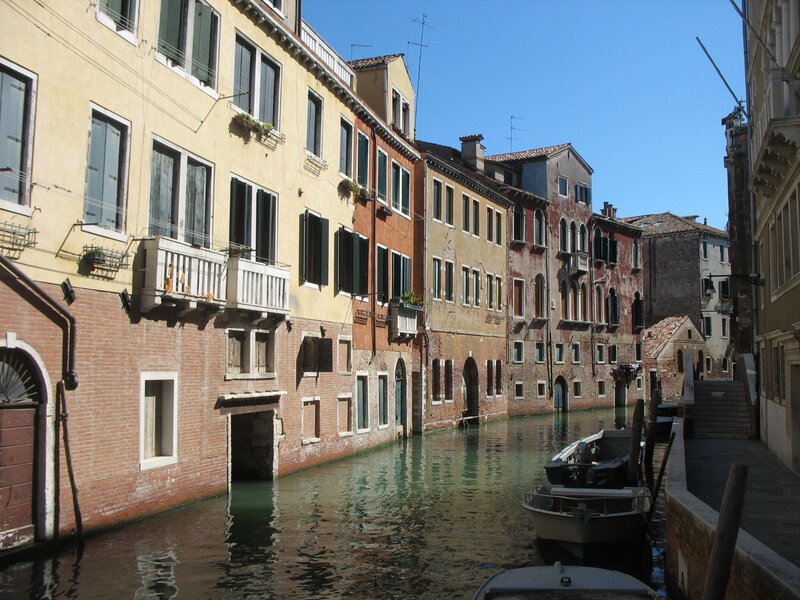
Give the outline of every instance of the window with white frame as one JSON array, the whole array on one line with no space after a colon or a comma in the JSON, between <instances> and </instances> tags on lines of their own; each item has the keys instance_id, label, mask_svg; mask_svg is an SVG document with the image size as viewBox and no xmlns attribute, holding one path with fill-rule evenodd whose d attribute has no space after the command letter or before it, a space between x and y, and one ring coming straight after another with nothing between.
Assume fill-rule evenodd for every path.
<instances>
[{"instance_id":1,"label":"window with white frame","mask_svg":"<svg viewBox=\"0 0 800 600\"><path fill-rule=\"evenodd\" d=\"M520 363L524 362L524 342L521 340L514 340L513 343L513 353L512 358L514 363Z\"/></svg>"},{"instance_id":2,"label":"window with white frame","mask_svg":"<svg viewBox=\"0 0 800 600\"><path fill-rule=\"evenodd\" d=\"M545 246L545 233L544 216L541 210L537 209L534 214L534 245L541 247Z\"/></svg>"},{"instance_id":3,"label":"window with white frame","mask_svg":"<svg viewBox=\"0 0 800 600\"><path fill-rule=\"evenodd\" d=\"M431 380L432 402L437 403L441 401L442 393L442 382L441 378L442 376L441 369L442 361L438 359L434 359L432 363Z\"/></svg>"},{"instance_id":4,"label":"window with white frame","mask_svg":"<svg viewBox=\"0 0 800 600\"><path fill-rule=\"evenodd\" d=\"M706 260L707 260L709 255L708 250L708 245L707 241L702 241L701 244L701 257Z\"/></svg>"},{"instance_id":5,"label":"window with white frame","mask_svg":"<svg viewBox=\"0 0 800 600\"><path fill-rule=\"evenodd\" d=\"M240 35L237 35L235 45L234 73L233 82L233 105L245 112L255 117L260 121L278 127L278 118L281 70L280 65L268 55Z\"/></svg>"},{"instance_id":6,"label":"window with white frame","mask_svg":"<svg viewBox=\"0 0 800 600\"><path fill-rule=\"evenodd\" d=\"M441 221L442 217L442 182L437 180L433 180L433 190L432 205L433 203L432 217L434 220Z\"/></svg>"},{"instance_id":7,"label":"window with white frame","mask_svg":"<svg viewBox=\"0 0 800 600\"><path fill-rule=\"evenodd\" d=\"M340 394L339 393L337 405L337 414L338 432L340 436L352 434L353 430L352 399L352 394L348 393Z\"/></svg>"},{"instance_id":8,"label":"window with white frame","mask_svg":"<svg viewBox=\"0 0 800 600\"><path fill-rule=\"evenodd\" d=\"M301 433L304 444L316 443L320 441L320 430L319 426L320 418L320 397L308 397L302 399L302 410Z\"/></svg>"},{"instance_id":9,"label":"window with white frame","mask_svg":"<svg viewBox=\"0 0 800 600\"><path fill-rule=\"evenodd\" d=\"M401 133L407 136L410 135L410 102L397 90L392 87L392 114L394 127Z\"/></svg>"},{"instance_id":10,"label":"window with white frame","mask_svg":"<svg viewBox=\"0 0 800 600\"><path fill-rule=\"evenodd\" d=\"M555 348L555 362L560 364L564 364L564 343L556 343Z\"/></svg>"},{"instance_id":11,"label":"window with white frame","mask_svg":"<svg viewBox=\"0 0 800 600\"><path fill-rule=\"evenodd\" d=\"M591 188L587 185L578 183L575 187L576 199L575 197L576 202L581 202L587 205L591 205Z\"/></svg>"},{"instance_id":12,"label":"window with white frame","mask_svg":"<svg viewBox=\"0 0 800 600\"><path fill-rule=\"evenodd\" d=\"M608 362L613 364L617 362L617 344L612 344L608 346Z\"/></svg>"},{"instance_id":13,"label":"window with white frame","mask_svg":"<svg viewBox=\"0 0 800 600\"><path fill-rule=\"evenodd\" d=\"M226 379L273 377L276 371L275 358L275 330L249 329L228 329L227 334L227 354Z\"/></svg>"},{"instance_id":14,"label":"window with white frame","mask_svg":"<svg viewBox=\"0 0 800 600\"><path fill-rule=\"evenodd\" d=\"M521 203L516 203L513 210L513 217L512 240L519 242L525 242L525 210Z\"/></svg>"},{"instance_id":15,"label":"window with white frame","mask_svg":"<svg viewBox=\"0 0 800 600\"><path fill-rule=\"evenodd\" d=\"M729 370L729 360L727 357L723 357L722 360L722 371L727 373Z\"/></svg>"},{"instance_id":16,"label":"window with white frame","mask_svg":"<svg viewBox=\"0 0 800 600\"><path fill-rule=\"evenodd\" d=\"M132 33L135 31L138 5L138 0L99 0L97 6L98 20L119 32L125 32Z\"/></svg>"},{"instance_id":17,"label":"window with white frame","mask_svg":"<svg viewBox=\"0 0 800 600\"><path fill-rule=\"evenodd\" d=\"M563 197L568 197L568 181L566 177L558 176L558 187L559 195Z\"/></svg>"},{"instance_id":18,"label":"window with white frame","mask_svg":"<svg viewBox=\"0 0 800 600\"><path fill-rule=\"evenodd\" d=\"M124 227L126 176L126 164L128 153L128 135L130 123L98 108L92 110L87 164L86 187L84 203L84 225L96 224L114 231L121 231Z\"/></svg>"},{"instance_id":19,"label":"window with white frame","mask_svg":"<svg viewBox=\"0 0 800 600\"><path fill-rule=\"evenodd\" d=\"M470 268L466 266L462 266L462 304L466 305L471 302L470 287Z\"/></svg>"},{"instance_id":20,"label":"window with white frame","mask_svg":"<svg viewBox=\"0 0 800 600\"><path fill-rule=\"evenodd\" d=\"M454 190L451 186L446 186L445 191L445 223L448 225L453 226L454 222Z\"/></svg>"},{"instance_id":21,"label":"window with white frame","mask_svg":"<svg viewBox=\"0 0 800 600\"><path fill-rule=\"evenodd\" d=\"M546 382L544 381L537 381L537 393L538 397L545 397L547 392L546 389Z\"/></svg>"},{"instance_id":22,"label":"window with white frame","mask_svg":"<svg viewBox=\"0 0 800 600\"><path fill-rule=\"evenodd\" d=\"M29 204L29 174L31 166L31 148L36 80L35 75L0 58L0 202L8 203L12 210Z\"/></svg>"},{"instance_id":23,"label":"window with white frame","mask_svg":"<svg viewBox=\"0 0 800 600\"><path fill-rule=\"evenodd\" d=\"M349 337L340 337L338 341L338 354L337 356L338 370L340 374L350 373L352 370L352 339Z\"/></svg>"},{"instance_id":24,"label":"window with white frame","mask_svg":"<svg viewBox=\"0 0 800 600\"><path fill-rule=\"evenodd\" d=\"M706 357L705 362L705 371L709 373L712 372L713 368L713 362L711 357Z\"/></svg>"},{"instance_id":25,"label":"window with white frame","mask_svg":"<svg viewBox=\"0 0 800 600\"><path fill-rule=\"evenodd\" d=\"M158 41L158 52L165 57L171 66L180 67L184 72L204 85L212 88L216 86L217 51L219 16L209 5L200 0L161 0Z\"/></svg>"},{"instance_id":26,"label":"window with white frame","mask_svg":"<svg viewBox=\"0 0 800 600\"><path fill-rule=\"evenodd\" d=\"M357 430L364 431L369 429L369 405L368 382L368 376L365 374L359 374L356 378L356 400L357 422Z\"/></svg>"},{"instance_id":27,"label":"window with white frame","mask_svg":"<svg viewBox=\"0 0 800 600\"><path fill-rule=\"evenodd\" d=\"M238 256L274 265L276 260L278 209L276 196L268 191L233 175L231 181L229 236L229 246Z\"/></svg>"},{"instance_id":28,"label":"window with white frame","mask_svg":"<svg viewBox=\"0 0 800 600\"><path fill-rule=\"evenodd\" d=\"M596 349L596 362L599 363L604 363L605 361L605 346L602 344L597 344Z\"/></svg>"},{"instance_id":29,"label":"window with white frame","mask_svg":"<svg viewBox=\"0 0 800 600\"><path fill-rule=\"evenodd\" d=\"M495 284L496 290L496 310L501 311L503 307L502 298L503 300L502 291L502 279L500 276L496 276L495 280L496 286Z\"/></svg>"},{"instance_id":30,"label":"window with white frame","mask_svg":"<svg viewBox=\"0 0 800 600\"><path fill-rule=\"evenodd\" d=\"M188 243L209 247L211 236L211 210L212 166L183 151L154 140L151 158L149 235L159 235L175 239L182 239Z\"/></svg>"},{"instance_id":31,"label":"window with white frame","mask_svg":"<svg viewBox=\"0 0 800 600\"><path fill-rule=\"evenodd\" d=\"M362 297L368 295L369 253L369 239L358 233L341 226L336 234L337 251L336 255L337 271L337 287L338 291Z\"/></svg>"},{"instance_id":32,"label":"window with white frame","mask_svg":"<svg viewBox=\"0 0 800 600\"><path fill-rule=\"evenodd\" d=\"M444 395L445 400L453 400L453 363L452 359L447 359L449 360L445 360L444 391L445 397Z\"/></svg>"},{"instance_id":33,"label":"window with white frame","mask_svg":"<svg viewBox=\"0 0 800 600\"><path fill-rule=\"evenodd\" d=\"M384 426L388 425L388 374L382 373L378 375L378 402L379 422L379 426Z\"/></svg>"},{"instance_id":34,"label":"window with white frame","mask_svg":"<svg viewBox=\"0 0 800 600\"><path fill-rule=\"evenodd\" d=\"M502 246L502 215L499 211L495 211L495 243Z\"/></svg>"},{"instance_id":35,"label":"window with white frame","mask_svg":"<svg viewBox=\"0 0 800 600\"><path fill-rule=\"evenodd\" d=\"M177 459L178 395L178 374L173 372L142 372L140 379L140 470L148 469L176 463Z\"/></svg>"},{"instance_id":36,"label":"window with white frame","mask_svg":"<svg viewBox=\"0 0 800 600\"><path fill-rule=\"evenodd\" d=\"M449 261L445 261L445 276L444 280L445 294L445 299L450 302L454 301L454 263Z\"/></svg>"},{"instance_id":37,"label":"window with white frame","mask_svg":"<svg viewBox=\"0 0 800 600\"><path fill-rule=\"evenodd\" d=\"M322 129L322 120L323 102L321 97L310 90L308 91L307 112L306 145L305 147L306 151L318 157L321 157Z\"/></svg>"},{"instance_id":38,"label":"window with white frame","mask_svg":"<svg viewBox=\"0 0 800 600\"><path fill-rule=\"evenodd\" d=\"M514 383L514 391L515 399L520 399L524 397L524 383L520 381L518 381Z\"/></svg>"},{"instance_id":39,"label":"window with white frame","mask_svg":"<svg viewBox=\"0 0 800 600\"><path fill-rule=\"evenodd\" d=\"M480 203L478 199L473 199L472 229L473 235L478 236L480 235Z\"/></svg>"},{"instance_id":40,"label":"window with white frame","mask_svg":"<svg viewBox=\"0 0 800 600\"><path fill-rule=\"evenodd\" d=\"M728 318L726 317L722 317L721 320L721 337L723 338L727 338L728 336Z\"/></svg>"},{"instance_id":41,"label":"window with white frame","mask_svg":"<svg viewBox=\"0 0 800 600\"><path fill-rule=\"evenodd\" d=\"M435 299L441 299L441 259L433 257L432 262L432 267L431 271L432 275L431 289L432 297Z\"/></svg>"},{"instance_id":42,"label":"window with white frame","mask_svg":"<svg viewBox=\"0 0 800 600\"><path fill-rule=\"evenodd\" d=\"M603 398L606 394L606 386L605 381L600 380L602 381L598 381L598 396Z\"/></svg>"},{"instance_id":43,"label":"window with white frame","mask_svg":"<svg viewBox=\"0 0 800 600\"><path fill-rule=\"evenodd\" d=\"M329 224L328 220L307 209L303 214L301 248L302 278L303 282L321 286L328 284L328 250Z\"/></svg>"},{"instance_id":44,"label":"window with white frame","mask_svg":"<svg viewBox=\"0 0 800 600\"><path fill-rule=\"evenodd\" d=\"M572 363L576 364L580 364L580 343L572 343L572 350L571 355L572 359Z\"/></svg>"},{"instance_id":45,"label":"window with white frame","mask_svg":"<svg viewBox=\"0 0 800 600\"><path fill-rule=\"evenodd\" d=\"M491 274L487 274L486 278L487 296L487 308L491 310L494 308L494 276Z\"/></svg>"},{"instance_id":46,"label":"window with white frame","mask_svg":"<svg viewBox=\"0 0 800 600\"><path fill-rule=\"evenodd\" d=\"M573 384L573 393L575 397L580 397L582 394L582 386L580 381L574 381Z\"/></svg>"},{"instance_id":47,"label":"window with white frame","mask_svg":"<svg viewBox=\"0 0 800 600\"><path fill-rule=\"evenodd\" d=\"M394 162L392 162L392 208L407 216L410 216L410 172Z\"/></svg>"},{"instance_id":48,"label":"window with white frame","mask_svg":"<svg viewBox=\"0 0 800 600\"><path fill-rule=\"evenodd\" d=\"M706 338L711 337L712 333L712 317L708 316L703 316L703 333Z\"/></svg>"},{"instance_id":49,"label":"window with white frame","mask_svg":"<svg viewBox=\"0 0 800 600\"><path fill-rule=\"evenodd\" d=\"M412 265L411 258L398 252L392 251L392 271L391 275L392 287L391 293L393 298L400 298L405 293L411 292Z\"/></svg>"},{"instance_id":50,"label":"window with white frame","mask_svg":"<svg viewBox=\"0 0 800 600\"><path fill-rule=\"evenodd\" d=\"M378 200L386 204L388 197L388 155L383 150L379 149L377 151L377 192Z\"/></svg>"},{"instance_id":51,"label":"window with white frame","mask_svg":"<svg viewBox=\"0 0 800 600\"><path fill-rule=\"evenodd\" d=\"M462 230L467 233L470 232L470 215L471 205L470 200L468 195L462 193Z\"/></svg>"},{"instance_id":52,"label":"window with white frame","mask_svg":"<svg viewBox=\"0 0 800 600\"><path fill-rule=\"evenodd\" d=\"M357 137L357 183L364 188L369 189L369 159L370 155L369 138L362 132L358 130Z\"/></svg>"},{"instance_id":53,"label":"window with white frame","mask_svg":"<svg viewBox=\"0 0 800 600\"><path fill-rule=\"evenodd\" d=\"M487 387L486 392L487 396L490 396L494 394L494 385L493 381L494 375L494 365L492 360L486 360L486 383Z\"/></svg>"},{"instance_id":54,"label":"window with white frame","mask_svg":"<svg viewBox=\"0 0 800 600\"><path fill-rule=\"evenodd\" d=\"M491 207L487 207L486 212L486 218L487 242L494 242L494 212Z\"/></svg>"},{"instance_id":55,"label":"window with white frame","mask_svg":"<svg viewBox=\"0 0 800 600\"><path fill-rule=\"evenodd\" d=\"M473 293L473 302L475 306L480 306L481 299L480 288L480 272L474 269L472 272L473 279L472 283Z\"/></svg>"},{"instance_id":56,"label":"window with white frame","mask_svg":"<svg viewBox=\"0 0 800 600\"><path fill-rule=\"evenodd\" d=\"M643 387L643 378L641 377L637 377L636 380L636 388L637 390L641 390Z\"/></svg>"},{"instance_id":57,"label":"window with white frame","mask_svg":"<svg viewBox=\"0 0 800 600\"><path fill-rule=\"evenodd\" d=\"M348 177L352 177L353 147L353 125L343 118L340 121L340 150L339 169L340 173Z\"/></svg>"}]
</instances>

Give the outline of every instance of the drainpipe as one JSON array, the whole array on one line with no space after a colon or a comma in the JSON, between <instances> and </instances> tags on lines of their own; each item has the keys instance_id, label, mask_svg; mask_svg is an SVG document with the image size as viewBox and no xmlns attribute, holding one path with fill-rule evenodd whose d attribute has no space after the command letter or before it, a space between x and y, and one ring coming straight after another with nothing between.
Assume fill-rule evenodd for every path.
<instances>
[{"instance_id":1,"label":"drainpipe","mask_svg":"<svg viewBox=\"0 0 800 600\"><path fill-rule=\"evenodd\" d=\"M428 319L428 313L432 304L430 296L423 305L423 332L419 350L420 356L420 433L424 431L425 415L425 403L426 397L425 390L427 386L427 371L430 358L430 346L427 323ZM427 221L423 217L417 223L421 223L422 231L422 283L423 289L427 289ZM426 202L426 196L428 173L428 168L425 156L421 157L422 165L422 202ZM427 210L422 209L421 214L427 214ZM419 207L419 199L417 199L417 207Z\"/></svg>"},{"instance_id":2,"label":"drainpipe","mask_svg":"<svg viewBox=\"0 0 800 600\"><path fill-rule=\"evenodd\" d=\"M370 279L375 286L377 282L376 276L377 268L377 239L376 226L377 198L377 160L378 152L377 137L374 126L370 128L375 159L372 162L372 175L371 180L374 184L375 196L372 200L372 209L371 213L372 227L372 258L373 272ZM374 360L376 353L376 320L377 298L377 290L373 288L373 293L370 294L370 310L372 314L371 321L372 360Z\"/></svg>"},{"instance_id":3,"label":"drainpipe","mask_svg":"<svg viewBox=\"0 0 800 600\"><path fill-rule=\"evenodd\" d=\"M587 296L587 300L591 305L591 315L592 319L590 339L591 343L590 352L592 368L592 375L596 379L595 328L595 318L596 300L594 296L595 291L594 286L594 249L593 226L592 219L590 216L589 227L589 231L587 237L587 242L589 245L590 262L589 269L590 284Z\"/></svg>"},{"instance_id":4,"label":"drainpipe","mask_svg":"<svg viewBox=\"0 0 800 600\"><path fill-rule=\"evenodd\" d=\"M546 274L547 300L548 304L546 308L548 316L547 323L547 369L549 396L552 401L553 395L553 370L552 325L552 318L551 313L552 309L551 284L551 273L550 269L551 255L551 246L553 242L553 238L550 223L550 215L547 205L543 211L545 222L544 224L548 239L545 247L546 265Z\"/></svg>"}]
</instances>

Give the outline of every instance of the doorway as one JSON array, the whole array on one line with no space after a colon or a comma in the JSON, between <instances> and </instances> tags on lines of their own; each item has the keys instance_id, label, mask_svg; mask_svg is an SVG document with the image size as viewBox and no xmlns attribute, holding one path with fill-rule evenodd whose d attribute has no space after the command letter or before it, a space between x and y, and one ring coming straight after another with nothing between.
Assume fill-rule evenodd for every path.
<instances>
[{"instance_id":1,"label":"doorway","mask_svg":"<svg viewBox=\"0 0 800 600\"><path fill-rule=\"evenodd\" d=\"M405 435L406 419L406 406L407 386L406 371L404 362L401 357L396 363L395 374L395 428L402 428Z\"/></svg>"},{"instance_id":2,"label":"doorway","mask_svg":"<svg viewBox=\"0 0 800 600\"><path fill-rule=\"evenodd\" d=\"M231 477L232 481L249 480L270 480L274 478L276 469L276 461L274 441L275 414L273 410L255 412L231 414L231 433L230 444L231 466Z\"/></svg>"},{"instance_id":3,"label":"doorway","mask_svg":"<svg viewBox=\"0 0 800 600\"><path fill-rule=\"evenodd\" d=\"M553 391L554 391L554 401L553 408L556 410L560 410L563 412L568 412L568 388L567 383L563 376L560 376L556 379Z\"/></svg>"},{"instance_id":4,"label":"doorway","mask_svg":"<svg viewBox=\"0 0 800 600\"><path fill-rule=\"evenodd\" d=\"M469 357L465 363L462 375L463 385L464 417L479 417L479 379L477 365L473 358Z\"/></svg>"}]
</instances>

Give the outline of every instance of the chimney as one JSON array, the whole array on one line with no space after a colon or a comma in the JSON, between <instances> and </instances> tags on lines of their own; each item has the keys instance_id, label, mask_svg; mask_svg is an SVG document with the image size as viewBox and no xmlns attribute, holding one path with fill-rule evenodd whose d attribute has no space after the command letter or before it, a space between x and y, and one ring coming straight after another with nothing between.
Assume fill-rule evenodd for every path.
<instances>
[{"instance_id":1,"label":"chimney","mask_svg":"<svg viewBox=\"0 0 800 600\"><path fill-rule=\"evenodd\" d=\"M617 211L613 206L613 205L605 201L603 207L600 213L607 218L616 219L616 215Z\"/></svg>"},{"instance_id":2,"label":"chimney","mask_svg":"<svg viewBox=\"0 0 800 600\"><path fill-rule=\"evenodd\" d=\"M484 147L480 142L485 138L480 134L459 137L461 144L461 154L462 158L469 166L478 171L484 172Z\"/></svg>"}]
</instances>

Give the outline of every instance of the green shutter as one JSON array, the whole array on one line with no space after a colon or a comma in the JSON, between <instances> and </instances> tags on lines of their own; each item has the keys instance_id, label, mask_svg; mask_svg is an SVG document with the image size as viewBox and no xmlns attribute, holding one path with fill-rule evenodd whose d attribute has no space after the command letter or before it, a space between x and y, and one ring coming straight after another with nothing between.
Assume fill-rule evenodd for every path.
<instances>
[{"instance_id":1,"label":"green shutter","mask_svg":"<svg viewBox=\"0 0 800 600\"><path fill-rule=\"evenodd\" d=\"M377 247L377 259L376 263L377 275L377 301L384 303L388 300L388 291L387 286L388 282L387 278L388 272L388 249L381 247Z\"/></svg>"},{"instance_id":2,"label":"green shutter","mask_svg":"<svg viewBox=\"0 0 800 600\"><path fill-rule=\"evenodd\" d=\"M235 52L233 102L237 106L243 108L247 113L252 113L251 77L252 71L252 59L253 53L251 48L247 46L238 38L236 40Z\"/></svg>"},{"instance_id":3,"label":"green shutter","mask_svg":"<svg viewBox=\"0 0 800 600\"><path fill-rule=\"evenodd\" d=\"M307 132L306 149L314 154L318 154L316 141L317 139L316 125L318 117L317 112L318 111L317 104L311 94L309 92L307 111Z\"/></svg>"},{"instance_id":4,"label":"green shutter","mask_svg":"<svg viewBox=\"0 0 800 600\"><path fill-rule=\"evenodd\" d=\"M216 23L217 17L209 6L196 1L195 8L195 15L193 37L191 74L207 85L213 86L215 81L215 59L216 35Z\"/></svg>"},{"instance_id":5,"label":"green shutter","mask_svg":"<svg viewBox=\"0 0 800 600\"><path fill-rule=\"evenodd\" d=\"M208 169L203 165L190 160L187 164L185 209L184 222L184 240L189 243L208 247L210 242L207 230L206 216L208 211L207 193L208 189Z\"/></svg>"},{"instance_id":6,"label":"green shutter","mask_svg":"<svg viewBox=\"0 0 800 600\"><path fill-rule=\"evenodd\" d=\"M25 105L27 90L27 82L7 72L0 70L0 169L12 169L8 171L0 171L0 198L15 204L21 203L22 197L22 188L25 177L23 172Z\"/></svg>"},{"instance_id":7,"label":"green shutter","mask_svg":"<svg viewBox=\"0 0 800 600\"><path fill-rule=\"evenodd\" d=\"M151 162L150 215L149 235L175 236L174 227L175 221L174 214L175 164L176 160L174 156L160 151L154 147Z\"/></svg>"},{"instance_id":8,"label":"green shutter","mask_svg":"<svg viewBox=\"0 0 800 600\"><path fill-rule=\"evenodd\" d=\"M319 261L320 259L319 282L320 285L328 285L329 236L329 223L328 219L320 218L319 231Z\"/></svg>"},{"instance_id":9,"label":"green shutter","mask_svg":"<svg viewBox=\"0 0 800 600\"><path fill-rule=\"evenodd\" d=\"M407 171L402 171L402 212L407 215L411 214L410 213L410 173ZM476 228L478 222L479 214L476 218Z\"/></svg>"},{"instance_id":10,"label":"green shutter","mask_svg":"<svg viewBox=\"0 0 800 600\"><path fill-rule=\"evenodd\" d=\"M360 254L359 252L360 260L356 268L356 273L358 277L356 287L356 291L359 295L366 296L369 291L368 287L369 275L369 239L365 238L359 236Z\"/></svg>"},{"instance_id":11,"label":"green shutter","mask_svg":"<svg viewBox=\"0 0 800 600\"><path fill-rule=\"evenodd\" d=\"M378 186L377 184L379 198L386 201L387 197L387 156L379 151L378 156Z\"/></svg>"},{"instance_id":12,"label":"green shutter","mask_svg":"<svg viewBox=\"0 0 800 600\"><path fill-rule=\"evenodd\" d=\"M103 202L105 147L107 134L107 123L93 116L91 127L88 162L87 167L87 182L84 215L84 221L88 223L101 223L102 206Z\"/></svg>"},{"instance_id":13,"label":"green shutter","mask_svg":"<svg viewBox=\"0 0 800 600\"><path fill-rule=\"evenodd\" d=\"M277 207L277 200L275 196L263 190L258 190L257 195L256 218L256 259L270 264L274 264L276 257L276 241L275 237L276 229Z\"/></svg>"},{"instance_id":14,"label":"green shutter","mask_svg":"<svg viewBox=\"0 0 800 600\"><path fill-rule=\"evenodd\" d=\"M231 178L230 217L229 238L231 243L249 248L251 244L250 235L250 221L251 215L250 200L250 196L252 192L252 187L239 179Z\"/></svg>"},{"instance_id":15,"label":"green shutter","mask_svg":"<svg viewBox=\"0 0 800 600\"><path fill-rule=\"evenodd\" d=\"M368 187L369 179L369 141L367 137L362 134L358 134L358 145L357 168L358 172L357 177L357 182L364 187Z\"/></svg>"},{"instance_id":16,"label":"green shutter","mask_svg":"<svg viewBox=\"0 0 800 600\"><path fill-rule=\"evenodd\" d=\"M177 64L185 66L185 38L186 0L161 0L161 8L159 26L158 50Z\"/></svg>"},{"instance_id":17,"label":"green shutter","mask_svg":"<svg viewBox=\"0 0 800 600\"><path fill-rule=\"evenodd\" d=\"M261 59L260 84L260 98L259 119L264 122L267 122L277 127L277 117L276 113L278 85L278 71L276 66L263 55Z\"/></svg>"},{"instance_id":18,"label":"green shutter","mask_svg":"<svg viewBox=\"0 0 800 600\"><path fill-rule=\"evenodd\" d=\"M122 130L113 123L107 123L105 145L103 192L103 200L101 218L101 224L113 229L118 229L121 223L120 204L119 200L121 191L120 186L120 172L122 153Z\"/></svg>"}]
</instances>

